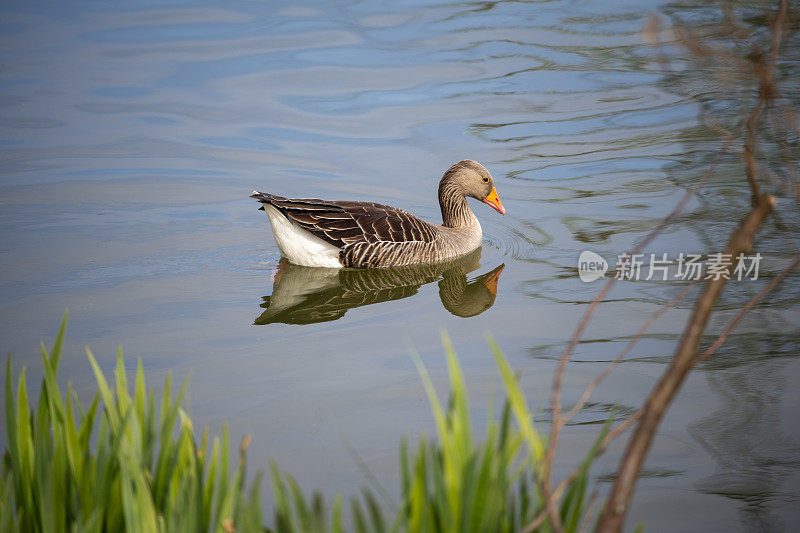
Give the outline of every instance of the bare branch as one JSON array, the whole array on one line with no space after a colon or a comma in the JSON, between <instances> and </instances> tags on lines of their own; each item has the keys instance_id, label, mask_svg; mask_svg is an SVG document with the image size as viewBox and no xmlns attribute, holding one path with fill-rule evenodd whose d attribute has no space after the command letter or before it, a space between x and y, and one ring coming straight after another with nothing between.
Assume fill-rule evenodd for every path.
<instances>
[{"instance_id":1,"label":"bare branch","mask_svg":"<svg viewBox=\"0 0 800 533\"><path fill-rule=\"evenodd\" d=\"M611 442L615 439L631 426L635 421L639 419L642 413L642 409L639 409L608 433L600 444L597 451L596 456L602 455ZM557 505L567 487L577 476L582 465L578 465L567 477L562 480L552 494L552 501ZM547 509L541 511L539 515L524 528L520 533L532 533L541 526L548 515Z\"/></svg>"},{"instance_id":2,"label":"bare branch","mask_svg":"<svg viewBox=\"0 0 800 533\"><path fill-rule=\"evenodd\" d=\"M644 405L641 420L637 426L624 453L612 491L605 505L596 531L603 533L614 533L620 530L632 496L638 474L647 454L660 421L689 371L693 366L700 340L714 306L727 281L725 275L714 279L708 280L691 316L670 366L656 385ZM750 249L755 235L764 220L774 208L776 198L766 194L759 197L753 209L733 233L723 253L736 257ZM728 278L733 267L732 263L725 268Z\"/></svg>"},{"instance_id":3,"label":"bare branch","mask_svg":"<svg viewBox=\"0 0 800 533\"><path fill-rule=\"evenodd\" d=\"M556 533L563 533L563 527L557 505L557 501L550 492L550 487L545 487L545 479L539 479L540 487L545 503L545 509L543 514L550 519L550 525Z\"/></svg>"},{"instance_id":4,"label":"bare branch","mask_svg":"<svg viewBox=\"0 0 800 533\"><path fill-rule=\"evenodd\" d=\"M756 178L755 157L754 153L756 140L756 127L760 114L765 102L763 98L759 98L759 100L751 112L746 122L746 129L747 133L745 141L743 154L746 168L746 175L752 191L753 199L761 193Z\"/></svg>"},{"instance_id":5,"label":"bare branch","mask_svg":"<svg viewBox=\"0 0 800 533\"><path fill-rule=\"evenodd\" d=\"M538 529L543 523L547 515L547 510L544 510L532 521L524 528L522 529L520 533L532 533Z\"/></svg>"},{"instance_id":6,"label":"bare branch","mask_svg":"<svg viewBox=\"0 0 800 533\"><path fill-rule=\"evenodd\" d=\"M606 366L601 373L596 376L586 387L582 396L564 418L564 424L568 423L572 418L580 412L594 390L610 373L620 361L624 359L636 343L640 340L643 335L657 319L683 299L694 286L696 282L695 280L684 288L675 298L664 304L652 314L635 335L626 345L620 353L610 362Z\"/></svg>"},{"instance_id":7,"label":"bare branch","mask_svg":"<svg viewBox=\"0 0 800 533\"><path fill-rule=\"evenodd\" d=\"M593 491L590 497L590 500L585 514L581 521L579 529L579 533L584 533L588 531L591 523L591 519L594 514L597 501L598 495L597 491Z\"/></svg>"},{"instance_id":8,"label":"bare branch","mask_svg":"<svg viewBox=\"0 0 800 533\"><path fill-rule=\"evenodd\" d=\"M551 393L551 405L553 416L546 454L542 464L541 477L544 481L545 492L544 496L549 499L551 484L550 477L552 463L555 455L561 430L564 423L561 413L561 388L566 365L577 343L583 334L596 309L617 281L615 277L611 277L605 283L584 313L570 340L561 355L554 377ZM678 215L683 209L689 200L715 171L723 155L727 153L735 138L730 136L723 145L709 168L694 185L691 189L687 190L684 195L669 214L641 241L628 253L631 255L638 253L661 233Z\"/></svg>"},{"instance_id":9,"label":"bare branch","mask_svg":"<svg viewBox=\"0 0 800 533\"><path fill-rule=\"evenodd\" d=\"M773 97L775 93L773 77L784 24L788 10L788 0L781 0L779 12L773 24L770 54L766 65L762 67L757 63L753 64L760 83L759 100L750 113L746 122L746 129L747 133L744 148L744 155L747 177L751 187L754 199L760 195L760 190L756 178L755 157L754 153L756 142L756 129L762 110Z\"/></svg>"},{"instance_id":10,"label":"bare branch","mask_svg":"<svg viewBox=\"0 0 800 533\"><path fill-rule=\"evenodd\" d=\"M716 352L719 347L722 346L731 332L748 312L753 309L758 302L767 294L771 291L793 270L800 266L800 255L795 260L795 261L773 278L770 282L759 294L754 297L742 308L728 325L715 342L704 352L696 358L694 365L705 360Z\"/></svg>"},{"instance_id":11,"label":"bare branch","mask_svg":"<svg viewBox=\"0 0 800 533\"><path fill-rule=\"evenodd\" d=\"M707 281L670 365L649 396L642 409L642 418L630 440L623 456L615 483L604 507L596 531L603 533L618 532L621 528L631 500L637 477L661 420L687 374L697 362L711 355L721 344L744 315L791 270L800 264L800 257L792 266L778 276L736 316L717 341L699 358L697 352L700 340L714 306L726 283L733 265L729 265L726 270L727 275ZM747 177L752 191L754 207L732 235L725 250L732 257L737 257L749 249L756 233L765 219L774 208L776 199L770 195L760 193L755 158L756 130L761 112L768 104L775 94L773 78L783 30L788 11L788 0L781 0L779 12L773 24L769 58L764 67L759 59L764 56L751 39L747 39L754 51L752 66L760 84L759 99L745 121L746 134L743 153ZM703 53L709 53L710 49L703 44Z\"/></svg>"}]
</instances>

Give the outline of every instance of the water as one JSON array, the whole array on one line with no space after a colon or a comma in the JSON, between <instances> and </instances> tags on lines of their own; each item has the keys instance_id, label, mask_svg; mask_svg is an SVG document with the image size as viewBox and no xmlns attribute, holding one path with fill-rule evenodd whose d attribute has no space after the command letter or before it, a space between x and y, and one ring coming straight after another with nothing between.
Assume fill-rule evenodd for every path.
<instances>
[{"instance_id":1,"label":"water","mask_svg":"<svg viewBox=\"0 0 800 533\"><path fill-rule=\"evenodd\" d=\"M549 389L557 357L599 284L579 282L575 268L579 252L590 249L612 262L662 219L715 158L720 137L701 122L705 112L730 125L746 105L739 90L723 89L711 66L669 46L666 65L641 31L653 11L694 22L719 16L709 8L635 2L423 3L387 6L377 2L313 4L259 3L125 5L76 1L67 8L43 3L3 6L0 81L0 349L28 368L32 388L39 382L38 341L51 342L64 308L71 314L61 374L87 396L94 386L83 348L89 345L105 370L111 369L120 342L132 367L140 356L153 384L171 370L180 380L191 373L190 408L196 427L229 424L234 435L252 434L251 465L263 468L272 456L306 488L353 495L368 482L347 449L351 444L381 482L395 495L399 438L434 432L432 417L407 347L413 344L440 386L447 382L439 329L448 331L463 362L477 428L501 386L485 337L490 331L517 370L546 430ZM664 421L640 481L628 525L644 521L650 531L781 530L800 523L798 396L798 282L790 278L777 293L747 317L724 349L689 377ZM429 220L437 220L436 186L443 170L463 157L478 160L491 169L507 216L473 203L484 230L483 250L453 271L407 273L390 280L356 274L325 275L282 264L265 218L248 194L253 188L287 196L376 201L398 206ZM611 411L632 412L663 372L697 291L657 323L594 396L585 413L567 428L555 473L567 474ZM684 289L681 280L619 282L578 346L564 385L568 405L657 308ZM739 154L722 157L717 173L647 253L711 252L720 249L750 201ZM746 300L796 254L797 205L775 179L785 228L768 223L756 246L763 253L762 281L732 282L708 331L718 333ZM620 458L621 442L595 466L595 487L604 492ZM780 67L779 78L791 80L797 62ZM496 299L484 282L499 273ZM688 89L704 94L699 101L685 96ZM796 37L784 50L796 56Z\"/></svg>"}]
</instances>

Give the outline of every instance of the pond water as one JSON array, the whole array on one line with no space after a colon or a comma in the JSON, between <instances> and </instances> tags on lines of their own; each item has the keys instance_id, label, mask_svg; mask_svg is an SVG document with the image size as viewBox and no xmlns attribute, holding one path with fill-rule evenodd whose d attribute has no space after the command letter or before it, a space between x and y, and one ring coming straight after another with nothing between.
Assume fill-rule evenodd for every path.
<instances>
[{"instance_id":1,"label":"pond water","mask_svg":"<svg viewBox=\"0 0 800 533\"><path fill-rule=\"evenodd\" d=\"M170 370L179 380L190 374L189 407L196 427L229 425L234 436L251 435L250 466L264 469L272 457L305 488L354 496L368 481L348 449L352 447L391 494L398 494L397 461L400 438L435 433L432 416L408 349L416 348L444 394L447 379L439 330L447 330L463 363L476 428L502 387L485 335L492 334L516 370L546 432L549 391L557 358L602 282L581 282L576 267L581 251L594 251L612 264L661 220L716 159L721 138L700 119L705 112L730 125L752 101L753 86L723 92L708 65L668 46L663 62L643 31L652 12L679 19L719 18L711 9L655 2L420 2L388 5L382 2L270 3L20 3L2 6L0 41L0 349L28 368L32 389L40 378L38 341L51 342L65 307L70 318L61 375L88 396L95 385L83 348L89 345L105 370L111 370L119 342L132 368L139 356L153 386ZM748 316L721 352L690 375L662 425L639 485L627 526L644 522L648 531L781 530L800 523L800 357L800 285L790 277L777 293ZM493 174L507 216L474 202L484 233L483 249L450 268L388 274L324 273L283 264L265 217L249 194L252 188L285 196L376 201L404 208L428 220L439 220L436 187L443 171L465 157L482 162ZM610 413L634 411L664 370L697 296L697 290L658 321L595 394L585 412L566 430L555 474L569 473ZM681 279L619 281L589 327L566 374L564 402L569 405L651 314L687 286ZM723 156L716 171L679 217L645 253L718 252L749 205L749 191L739 154ZM759 280L732 281L711 322L707 342L796 254L797 205L774 183L784 226L767 223L755 247L763 256ZM620 441L594 467L594 487L605 492L622 452ZM782 79L796 79L796 59L778 69Z\"/></svg>"}]
</instances>

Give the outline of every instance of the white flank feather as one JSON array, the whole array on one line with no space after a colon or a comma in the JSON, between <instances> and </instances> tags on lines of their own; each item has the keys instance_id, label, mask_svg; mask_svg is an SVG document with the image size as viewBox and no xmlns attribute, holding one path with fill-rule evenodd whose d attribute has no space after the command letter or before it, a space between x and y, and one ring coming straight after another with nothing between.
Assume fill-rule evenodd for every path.
<instances>
[{"instance_id":1,"label":"white flank feather","mask_svg":"<svg viewBox=\"0 0 800 533\"><path fill-rule=\"evenodd\" d=\"M341 268L343 264L339 263L339 248L317 237L289 220L274 207L264 202L263 207L270 221L277 244L284 256L293 263L303 266L334 268Z\"/></svg>"}]
</instances>

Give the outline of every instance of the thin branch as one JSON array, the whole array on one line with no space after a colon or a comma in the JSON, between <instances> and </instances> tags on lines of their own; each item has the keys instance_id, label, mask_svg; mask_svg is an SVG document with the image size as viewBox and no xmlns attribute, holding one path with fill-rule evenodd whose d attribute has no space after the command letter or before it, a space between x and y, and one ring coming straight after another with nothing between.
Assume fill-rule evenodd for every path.
<instances>
[{"instance_id":1,"label":"thin branch","mask_svg":"<svg viewBox=\"0 0 800 533\"><path fill-rule=\"evenodd\" d=\"M637 477L662 418L689 371L704 356L698 357L697 352L700 340L714 306L726 283L733 267L732 263L726 269L726 275L708 281L689 321L670 365L651 393L644 405L642 418L630 440L621 461L617 477L608 500L603 509L596 531L603 533L612 533L620 531L631 500ZM736 257L750 249L754 236L765 219L774 208L776 201L771 195L761 195L756 178L757 169L755 161L756 129L761 112L775 94L773 79L784 23L788 10L788 0L781 0L779 12L773 24L769 59L765 67L754 61L752 65L760 83L759 100L746 119L746 136L743 150L747 177L752 190L754 207L732 235L725 250L732 257ZM715 351L745 314L795 266L780 275L742 310L714 344L707 351L706 357ZM757 58L762 54L757 53L753 56Z\"/></svg>"},{"instance_id":2,"label":"thin branch","mask_svg":"<svg viewBox=\"0 0 800 533\"><path fill-rule=\"evenodd\" d=\"M609 432L601 443L598 454L604 452L608 445L628 428L642 416L642 409L640 409L635 412L627 419L614 428Z\"/></svg>"},{"instance_id":3,"label":"thin branch","mask_svg":"<svg viewBox=\"0 0 800 533\"><path fill-rule=\"evenodd\" d=\"M758 63L754 63L754 68L759 78L760 86L758 102L751 111L746 122L746 129L747 133L744 148L744 155L747 177L751 187L754 199L760 195L760 190L756 178L755 158L756 130L759 118L762 110L772 98L775 92L774 87L774 72L781 40L782 31L788 10L788 0L781 0L779 12L773 24L770 54L766 66L760 67Z\"/></svg>"},{"instance_id":4,"label":"thin branch","mask_svg":"<svg viewBox=\"0 0 800 533\"><path fill-rule=\"evenodd\" d=\"M746 124L746 129L747 133L745 141L743 154L745 162L746 175L752 191L753 198L759 197L760 191L756 178L755 157L754 152L756 140L756 127L760 114L765 102L763 98L759 98L758 102L749 115Z\"/></svg>"},{"instance_id":5,"label":"thin branch","mask_svg":"<svg viewBox=\"0 0 800 533\"><path fill-rule=\"evenodd\" d=\"M564 424L561 413L561 389L566 365L577 343L583 334L596 309L617 281L616 277L611 277L605 283L586 310L567 345L561 355L554 377L551 393L551 404L553 415L546 453L542 464L541 477L544 481L543 485L544 489L543 497L547 500L551 497L551 469L561 430ZM726 154L735 138L730 136L717 154L710 167L692 187L688 189L670 213L641 241L628 253L631 255L636 254L658 236L680 213L691 198L715 171L724 154Z\"/></svg>"},{"instance_id":6,"label":"thin branch","mask_svg":"<svg viewBox=\"0 0 800 533\"><path fill-rule=\"evenodd\" d=\"M642 413L642 409L638 409L629 417L610 431L608 433L600 444L596 453L596 457L602 455L611 443L641 417ZM569 484L577 475L580 469L580 466L574 469L557 487L553 494L556 500L560 499Z\"/></svg>"},{"instance_id":7,"label":"thin branch","mask_svg":"<svg viewBox=\"0 0 800 533\"><path fill-rule=\"evenodd\" d=\"M547 516L547 512L548 511L544 510L539 513L536 518L532 521L523 529L522 529L520 533L532 533L535 531L543 524L544 520Z\"/></svg>"},{"instance_id":8,"label":"thin branch","mask_svg":"<svg viewBox=\"0 0 800 533\"><path fill-rule=\"evenodd\" d=\"M611 442L632 425L635 421L639 419L642 413L641 408L635 412L627 419L614 428L608 433L600 444L597 451L596 456L602 455ZM579 464L567 477L562 480L552 494L552 501L557 505L563 495L566 488L577 476L581 467ZM532 533L541 526L548 514L545 508L525 528L521 530L521 533Z\"/></svg>"},{"instance_id":9,"label":"thin branch","mask_svg":"<svg viewBox=\"0 0 800 533\"><path fill-rule=\"evenodd\" d=\"M720 276L716 279L708 280L685 329L683 336L670 365L654 388L644 405L641 419L629 442L621 461L616 480L602 513L596 531L600 533L615 533L620 531L631 500L638 475L659 424L663 416L694 362L700 340L714 306L727 281L726 276ZM775 205L775 197L765 194L758 198L753 209L734 231L723 253L735 258L750 249L756 232ZM733 267L732 263L725 268L728 278Z\"/></svg>"},{"instance_id":10,"label":"thin branch","mask_svg":"<svg viewBox=\"0 0 800 533\"><path fill-rule=\"evenodd\" d=\"M555 506L574 475L567 476L551 493L551 478L552 466L561 431L565 423L582 409L596 386L604 379L616 363L624 357L641 336L665 310L657 311L623 350L621 354L604 369L603 373L590 383L580 400L569 412L565 418L562 414L561 393L564 373L570 357L598 306L604 300L616 281L615 277L607 280L586 310L561 355L554 377L550 398L553 416L546 454L540 472L540 482L546 509L522 531L532 531L541 525L547 516L555 517ZM677 38L698 55L718 56L722 54L744 72L755 73L761 83L758 106L739 124L747 133L743 150L748 169L748 176L754 195L762 204L754 213L762 211L765 200L769 199L768 211L772 210L774 199L770 196L760 197L758 184L755 180L756 168L754 155L755 141L755 131L762 109L774 93L772 81L780 37L779 32L785 20L787 1L782 0L781 11L775 22L771 52L767 68L758 69L758 64L740 59L729 52L708 47L699 41L688 38L677 29ZM690 198L716 169L718 163L736 139L736 134L718 126L726 138L725 143L709 169L692 189L688 190L670 214L631 251L631 255L639 252L657 236L676 218ZM642 414L638 412L608 434L609 441L603 443L603 448L615 437L625 430Z\"/></svg>"},{"instance_id":11,"label":"thin branch","mask_svg":"<svg viewBox=\"0 0 800 533\"><path fill-rule=\"evenodd\" d=\"M764 71L764 76L761 80L764 94L764 98L768 100L772 98L774 94L774 73L785 24L787 21L789 4L788 0L781 0L779 11L772 28L770 51L769 61Z\"/></svg>"},{"instance_id":12,"label":"thin branch","mask_svg":"<svg viewBox=\"0 0 800 533\"><path fill-rule=\"evenodd\" d=\"M623 360L652 324L666 312L682 300L695 285L697 281L693 281L684 288L678 295L668 302L664 304L652 314L639 330L618 355L610 362L606 366L601 373L594 377L592 381L588 384L579 400L564 418L564 424L568 423L572 418L580 412L596 387L606 378L619 362Z\"/></svg>"},{"instance_id":13,"label":"thin branch","mask_svg":"<svg viewBox=\"0 0 800 533\"><path fill-rule=\"evenodd\" d=\"M558 533L563 533L563 527L557 506L557 500L552 497L549 487L545 488L545 479L539 479L540 489L542 492L545 502L545 507L543 514L545 517L549 517L550 521L550 526Z\"/></svg>"},{"instance_id":14,"label":"thin branch","mask_svg":"<svg viewBox=\"0 0 800 533\"><path fill-rule=\"evenodd\" d=\"M759 294L754 297L743 307L711 346L707 350L697 357L694 363L695 365L705 360L716 352L720 346L722 346L731 332L748 312L753 309L762 298L771 291L793 270L800 266L800 255L795 260L795 261L773 278L770 282Z\"/></svg>"},{"instance_id":15,"label":"thin branch","mask_svg":"<svg viewBox=\"0 0 800 533\"><path fill-rule=\"evenodd\" d=\"M588 532L591 521L591 519L594 514L596 503L597 503L598 495L597 491L593 491L590 497L590 500L585 514L581 522L579 529L579 533L583 533Z\"/></svg>"}]
</instances>

